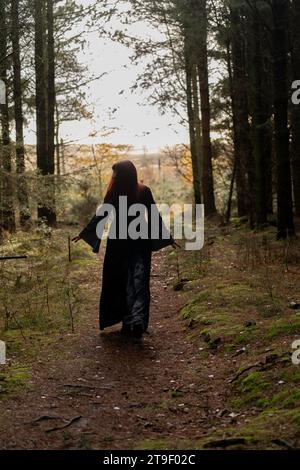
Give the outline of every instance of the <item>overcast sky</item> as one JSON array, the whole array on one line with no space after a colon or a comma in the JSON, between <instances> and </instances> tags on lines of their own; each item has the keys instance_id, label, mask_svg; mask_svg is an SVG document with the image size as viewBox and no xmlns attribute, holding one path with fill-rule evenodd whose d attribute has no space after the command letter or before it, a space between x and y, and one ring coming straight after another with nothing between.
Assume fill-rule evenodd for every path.
<instances>
[{"instance_id":1,"label":"overcast sky","mask_svg":"<svg viewBox=\"0 0 300 470\"><path fill-rule=\"evenodd\" d=\"M132 66L129 59L130 51L123 46L97 37L92 37L88 48L89 56L85 56L92 72L97 76L103 72L109 72L101 79L91 84L89 93L90 99L95 108L95 121L94 126L87 122L76 126L83 137L91 129L100 130L103 126L120 128L110 139L115 143L128 143L140 148L144 146L154 149L167 145L187 141L186 129L177 123L177 119L170 113L161 117L158 109L148 104L146 95L139 91L131 92L130 87L134 84L137 74L145 64L136 67ZM124 93L120 94L124 89Z\"/></svg>"},{"instance_id":2,"label":"overcast sky","mask_svg":"<svg viewBox=\"0 0 300 470\"><path fill-rule=\"evenodd\" d=\"M62 126L61 133L63 138L68 141L73 140L78 140L83 143L107 141L117 144L133 144L137 150L147 147L149 151L155 151L165 146L188 141L187 131L171 113L161 116L158 109L148 104L145 95L140 91L131 92L130 88L135 82L136 77L145 64L141 63L137 68L130 63L130 50L121 45L106 39L100 38L98 32L87 34L88 44L86 49L79 59L88 65L91 73L98 76L104 72L108 72L103 78L92 83L88 87L88 100L90 104L90 109L94 109L94 118L93 122L86 120L66 124ZM101 131L104 127L119 128L108 138L104 139L100 137L93 140L88 135L94 131ZM34 142L34 128L27 135L29 141ZM144 27L147 32L147 25L140 25L135 27L138 34ZM93 0L84 0L80 2L86 5ZM124 94L118 94L124 89ZM120 28L117 22L115 27Z\"/></svg>"}]
</instances>

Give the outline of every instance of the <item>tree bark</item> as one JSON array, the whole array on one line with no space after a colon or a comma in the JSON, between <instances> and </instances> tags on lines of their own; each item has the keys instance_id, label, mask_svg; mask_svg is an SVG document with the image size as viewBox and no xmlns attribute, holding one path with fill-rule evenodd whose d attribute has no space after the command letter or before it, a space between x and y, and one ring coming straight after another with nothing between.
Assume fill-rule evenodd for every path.
<instances>
[{"instance_id":1,"label":"tree bark","mask_svg":"<svg viewBox=\"0 0 300 470\"><path fill-rule=\"evenodd\" d=\"M48 199L47 204L38 207L38 217L47 221L48 225L55 225L56 221L56 217L54 207L55 202L53 177L54 173L54 127L53 94L54 66L53 62L54 58L53 43L53 17L52 2L46 1L35 0L34 4L35 8L35 63L36 85L36 117L37 139L37 166L42 176L45 176L45 183L48 189ZM48 27L48 36L44 33ZM46 7L50 7L50 11L46 11Z\"/></svg>"},{"instance_id":2,"label":"tree bark","mask_svg":"<svg viewBox=\"0 0 300 470\"><path fill-rule=\"evenodd\" d=\"M56 164L56 172L57 176L61 176L61 153L59 137L59 130L60 126L59 119L59 112L56 97L55 98L55 144Z\"/></svg>"},{"instance_id":3,"label":"tree bark","mask_svg":"<svg viewBox=\"0 0 300 470\"><path fill-rule=\"evenodd\" d=\"M231 52L232 72L230 69L230 63L228 64L232 106L234 139L234 147L236 166L236 177L237 199L238 216L242 217L248 214L251 227L253 224L253 176L252 149L249 120L248 97L248 92L247 88L249 84L247 79L246 68L245 36L242 29L243 25L240 12L236 7L232 6L230 10L231 28L230 34L231 44Z\"/></svg>"},{"instance_id":4,"label":"tree bark","mask_svg":"<svg viewBox=\"0 0 300 470\"><path fill-rule=\"evenodd\" d=\"M232 123L233 130L233 141L234 151L233 156L232 175L230 181L229 193L227 205L226 216L226 223L230 222L232 207L232 202L234 190L234 185L236 178L236 171L238 154L237 149L237 125L235 108L235 104L233 88L233 79L231 59L231 43L229 39L226 42L226 62L228 74L229 82L229 88L231 104L233 119L233 125Z\"/></svg>"},{"instance_id":5,"label":"tree bark","mask_svg":"<svg viewBox=\"0 0 300 470\"><path fill-rule=\"evenodd\" d=\"M198 25L199 29L199 44L197 45L199 53L198 56L198 70L200 90L201 108L202 138L202 178L203 200L205 207L205 212L207 216L214 214L216 211L214 191L214 186L212 160L212 156L211 135L210 137L211 127L210 98L209 91L208 68L208 50L207 45L208 35L207 0L198 0L198 7L200 24Z\"/></svg>"},{"instance_id":6,"label":"tree bark","mask_svg":"<svg viewBox=\"0 0 300 470\"><path fill-rule=\"evenodd\" d=\"M7 50L8 32L6 12L6 8L7 4L6 0L0 0L0 78L6 85L6 103L1 105L0 104L1 116L2 142L0 158L1 191L0 203L1 213L1 219L0 221L1 229L11 232L15 232L15 224L14 203L13 194L12 169L12 160L10 134L9 123L9 115L7 95Z\"/></svg>"},{"instance_id":7,"label":"tree bark","mask_svg":"<svg viewBox=\"0 0 300 470\"><path fill-rule=\"evenodd\" d=\"M51 201L52 210L49 211L48 218L48 222L51 226L56 224L55 202L55 147L55 103L56 99L55 94L55 62L54 39L54 28L53 5L53 0L47 0L47 60L48 64L47 75L48 88L47 99L47 141L48 147L47 151L48 169L47 167L48 175L52 176L50 181Z\"/></svg>"},{"instance_id":8,"label":"tree bark","mask_svg":"<svg viewBox=\"0 0 300 470\"><path fill-rule=\"evenodd\" d=\"M30 218L30 213L28 199L27 181L24 175L25 169L25 152L23 131L24 123L22 104L22 92L21 71L20 48L20 35L19 12L19 0L11 0L11 31L13 68L13 86L14 108L14 113L16 133L16 166L18 175L17 190L19 205L19 215L20 225L24 226Z\"/></svg>"},{"instance_id":9,"label":"tree bark","mask_svg":"<svg viewBox=\"0 0 300 470\"><path fill-rule=\"evenodd\" d=\"M200 181L200 189L203 189L201 183L201 173L202 151L202 139L201 126L200 109L199 90L198 83L197 66L192 65L191 76L192 74L192 85L193 107L194 116L195 138L195 142L197 159L199 170L198 169ZM201 195L201 199L203 202L203 192Z\"/></svg>"},{"instance_id":10,"label":"tree bark","mask_svg":"<svg viewBox=\"0 0 300 470\"><path fill-rule=\"evenodd\" d=\"M269 8L255 1L253 5L253 9L248 14L248 30L247 34L249 42L248 51L248 69L250 80L250 112L252 119L252 132L254 167L254 171L255 221L258 226L266 223L268 214L272 208L272 180L271 176L272 160L272 136L271 131L272 101L271 91L272 87L272 80L271 51L271 38L263 21L272 14Z\"/></svg>"},{"instance_id":11,"label":"tree bark","mask_svg":"<svg viewBox=\"0 0 300 470\"><path fill-rule=\"evenodd\" d=\"M274 73L274 110L275 132L275 144L277 168L277 194L278 226L277 235L279 239L293 235L295 231L294 227L292 197L291 175L289 145L288 114L288 54L289 50L288 33L289 5L289 0L272 0L273 22L273 51Z\"/></svg>"},{"instance_id":12,"label":"tree bark","mask_svg":"<svg viewBox=\"0 0 300 470\"><path fill-rule=\"evenodd\" d=\"M295 211L296 215L300 217L300 104L292 104L291 115L292 141L291 151L292 161L293 190ZM300 80L300 2L297 0L293 0L292 5L292 74L293 80Z\"/></svg>"},{"instance_id":13,"label":"tree bark","mask_svg":"<svg viewBox=\"0 0 300 470\"><path fill-rule=\"evenodd\" d=\"M192 68L188 54L187 49L185 52L185 61L186 83L187 107L188 120L189 126L190 145L192 164L193 180L193 184L194 196L195 204L202 204L201 191L201 183L200 166L199 155L197 149L195 117L193 102L192 72Z\"/></svg>"},{"instance_id":14,"label":"tree bark","mask_svg":"<svg viewBox=\"0 0 300 470\"><path fill-rule=\"evenodd\" d=\"M48 171L47 150L47 128L46 105L46 83L45 78L46 74L45 67L45 47L44 32L45 28L44 9L44 4L39 0L34 0L35 30L35 65L36 87L36 125L37 147L37 167L42 176L47 175ZM48 219L48 211L47 207L38 207L38 217Z\"/></svg>"}]
</instances>

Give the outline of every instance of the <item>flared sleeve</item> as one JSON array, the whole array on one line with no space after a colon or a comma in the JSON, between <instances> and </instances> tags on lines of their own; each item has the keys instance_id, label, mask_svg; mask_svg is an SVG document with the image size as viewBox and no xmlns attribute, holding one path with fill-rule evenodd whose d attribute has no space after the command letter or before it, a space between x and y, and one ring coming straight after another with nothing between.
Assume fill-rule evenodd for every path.
<instances>
[{"instance_id":1,"label":"flared sleeve","mask_svg":"<svg viewBox=\"0 0 300 470\"><path fill-rule=\"evenodd\" d=\"M108 218L109 213L107 212L106 214L102 215L96 215L92 217L92 218L85 228L81 231L79 235L81 239L85 241L87 244L91 246L94 253L99 253L101 242L101 238L98 237L97 232L97 227L100 222L104 219Z\"/></svg>"},{"instance_id":2,"label":"flared sleeve","mask_svg":"<svg viewBox=\"0 0 300 470\"><path fill-rule=\"evenodd\" d=\"M151 251L158 251L164 248L173 244L174 240L170 232L166 227L160 214L155 201L151 190L149 187L145 187L146 197L146 206L148 214L148 224L149 236L151 243Z\"/></svg>"}]
</instances>

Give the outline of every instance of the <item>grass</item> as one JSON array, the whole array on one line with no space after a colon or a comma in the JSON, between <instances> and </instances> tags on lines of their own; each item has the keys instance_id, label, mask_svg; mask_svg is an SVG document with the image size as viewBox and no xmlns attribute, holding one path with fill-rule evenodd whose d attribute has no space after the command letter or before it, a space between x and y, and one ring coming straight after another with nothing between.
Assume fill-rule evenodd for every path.
<instances>
[{"instance_id":1,"label":"grass","mask_svg":"<svg viewBox=\"0 0 300 470\"><path fill-rule=\"evenodd\" d=\"M29 370L26 366L16 364L12 367L8 369L8 371L0 373L0 399L6 397L6 398L18 392L23 388L27 386L27 382L29 375Z\"/></svg>"},{"instance_id":2,"label":"grass","mask_svg":"<svg viewBox=\"0 0 300 470\"><path fill-rule=\"evenodd\" d=\"M272 322L267 332L267 338L271 338L269 339L275 338L281 335L300 335L300 319L298 318L295 319L292 315L289 319L283 319L281 318Z\"/></svg>"},{"instance_id":3,"label":"grass","mask_svg":"<svg viewBox=\"0 0 300 470\"><path fill-rule=\"evenodd\" d=\"M18 234L7 241L7 243L1 246L2 251L7 254L14 253L27 254L28 260L0 263L0 276L5 282L0 285L0 331L17 330L21 331L25 329L47 331L60 328L65 329L70 326L70 305L75 307L83 301L84 293L76 279L76 276L86 264L91 262L92 258L88 251L81 246L76 247L73 253L74 261L69 263L67 253L67 237L63 230L56 230L46 237L35 232L30 238L28 234Z\"/></svg>"},{"instance_id":4,"label":"grass","mask_svg":"<svg viewBox=\"0 0 300 470\"><path fill-rule=\"evenodd\" d=\"M163 438L159 439L148 439L138 442L134 447L135 450L167 450L172 447L171 446L171 442Z\"/></svg>"},{"instance_id":5,"label":"grass","mask_svg":"<svg viewBox=\"0 0 300 470\"><path fill-rule=\"evenodd\" d=\"M198 442L197 447L201 448L211 440L232 437L244 437L247 448L279 448L271 441L278 438L290 440L298 433L300 421L300 368L292 364L290 355L292 342L300 335L300 319L299 312L289 309L290 300L299 301L299 293L297 289L296 274L300 274L295 253L299 250L299 244L295 239L287 260L285 258L286 245L281 242L276 242L273 229L267 229L257 233L247 231L244 224L239 224L239 230L234 230L224 237L217 236L205 262L205 253L197 256L193 253L182 254L181 270L187 280L185 287L187 301L181 313L186 325L187 338L201 347L200 355L203 361L214 355L219 368L232 355L231 372L226 385L226 399L223 407L228 410L234 410L239 414L233 425L229 420L215 423L216 430L210 432ZM266 363L267 354L275 354L274 362ZM241 372L241 376L230 385L230 378ZM235 355L243 346L244 354ZM258 367L251 367L257 363ZM209 237L209 226L207 232Z\"/></svg>"},{"instance_id":6,"label":"grass","mask_svg":"<svg viewBox=\"0 0 300 470\"><path fill-rule=\"evenodd\" d=\"M6 342L7 350L7 355L10 361L5 367L5 379L2 373L0 400L5 395L10 394L13 389L17 389L21 383L26 382L27 374L21 372L26 370L27 364L39 354L41 348L53 344L57 341L57 336L69 332L70 334L80 321L80 314L88 300L84 287L85 268L93 262L93 258L89 250L82 243L71 249L73 261L69 263L67 242L68 234L64 229L52 231L48 229L47 234L41 233L39 228L36 232L28 233L18 233L8 239L1 247L2 254L25 254L29 257L25 260L9 261L0 263L0 276L2 281L0 287L0 339ZM18 370L14 369L16 363L20 364Z\"/></svg>"},{"instance_id":7,"label":"grass","mask_svg":"<svg viewBox=\"0 0 300 470\"><path fill-rule=\"evenodd\" d=\"M253 372L243 379L239 381L235 388L235 393L236 391L239 397L233 400L233 405L237 408L241 408L249 404L253 403L260 407L262 407L269 402L265 396L266 391L272 389L272 383L266 380L263 374L259 372Z\"/></svg>"},{"instance_id":8,"label":"grass","mask_svg":"<svg viewBox=\"0 0 300 470\"><path fill-rule=\"evenodd\" d=\"M133 449L136 450L193 450L197 449L197 441L185 438L179 439L173 440L175 439L157 438L153 438L149 439L145 439L140 441L134 445Z\"/></svg>"},{"instance_id":9,"label":"grass","mask_svg":"<svg viewBox=\"0 0 300 470\"><path fill-rule=\"evenodd\" d=\"M225 431L224 429L215 432L198 441L198 448L201 449L210 441L218 439L241 438L245 439L246 447L248 450L260 448L265 450L270 449L279 449L273 441L280 438L289 440L293 438L298 432L300 421L300 410L295 411L279 410L270 410L261 412L258 416L252 418L250 422L243 424L238 427L228 426Z\"/></svg>"}]
</instances>

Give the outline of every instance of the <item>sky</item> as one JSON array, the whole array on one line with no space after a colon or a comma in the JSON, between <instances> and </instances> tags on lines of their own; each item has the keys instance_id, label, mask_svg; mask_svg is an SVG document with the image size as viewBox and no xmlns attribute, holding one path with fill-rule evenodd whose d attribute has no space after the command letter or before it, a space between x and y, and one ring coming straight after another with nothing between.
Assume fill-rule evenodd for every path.
<instances>
[{"instance_id":1,"label":"sky","mask_svg":"<svg viewBox=\"0 0 300 470\"><path fill-rule=\"evenodd\" d=\"M99 130L104 127L119 128L109 139L112 143L131 144L140 149L147 147L149 151L158 149L165 146L188 141L186 130L171 113L162 116L157 108L147 103L147 95L140 90L132 92L129 88L134 85L137 74L141 71L145 64L141 63L138 67L132 65L129 58L130 52L126 47L110 41L106 41L93 34L88 49L88 54L84 58L93 74L98 75L107 72L105 76L99 80L92 83L88 94L89 100L94 106L94 123L82 122L72 125L72 133L76 130L82 138L92 130ZM68 125L64 131L68 132Z\"/></svg>"},{"instance_id":2,"label":"sky","mask_svg":"<svg viewBox=\"0 0 300 470\"><path fill-rule=\"evenodd\" d=\"M92 75L97 76L106 73L101 79L91 83L87 88L87 93L89 109L93 111L93 121L85 120L62 124L61 135L65 141L75 141L83 143L94 143L109 142L115 144L132 144L137 152L142 151L146 148L148 152L155 152L168 145L173 145L179 143L187 143L188 139L187 130L178 123L178 119L171 112L162 116L157 108L147 103L147 97L140 89L133 92L129 89L135 82L138 73L142 71L145 63L141 62L138 66L132 66L130 59L131 51L124 46L110 40L99 37L99 33L95 31L86 33L87 45L79 58L80 62L87 65ZM133 27L133 33L141 34L149 32L146 24L138 24ZM114 133L108 137L100 136L102 128L117 128ZM35 138L34 124L27 134L27 139L33 143ZM93 0L81 0L86 7ZM88 136L96 131L98 136L92 139ZM119 29L120 25L115 19L115 26ZM113 21L110 27L114 28Z\"/></svg>"}]
</instances>

